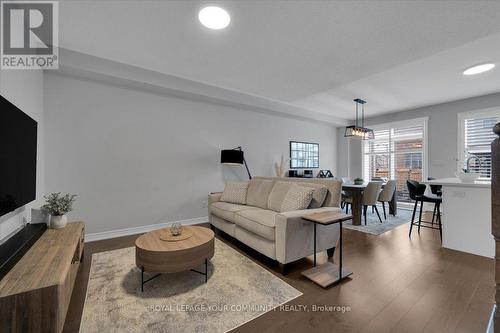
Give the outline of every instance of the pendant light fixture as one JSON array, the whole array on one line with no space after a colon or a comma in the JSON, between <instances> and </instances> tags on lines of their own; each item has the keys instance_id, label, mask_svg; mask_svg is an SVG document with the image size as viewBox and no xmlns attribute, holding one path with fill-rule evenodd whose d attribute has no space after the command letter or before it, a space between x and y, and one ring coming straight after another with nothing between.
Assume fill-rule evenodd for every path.
<instances>
[{"instance_id":1,"label":"pendant light fixture","mask_svg":"<svg viewBox=\"0 0 500 333\"><path fill-rule=\"evenodd\" d=\"M360 138L366 140L375 139L373 130L368 128L364 127L364 105L367 102L363 100L358 98L354 100L356 107L356 114L355 125L348 126L346 127L344 137L353 137ZM361 117L359 117L359 113L361 113Z\"/></svg>"}]
</instances>

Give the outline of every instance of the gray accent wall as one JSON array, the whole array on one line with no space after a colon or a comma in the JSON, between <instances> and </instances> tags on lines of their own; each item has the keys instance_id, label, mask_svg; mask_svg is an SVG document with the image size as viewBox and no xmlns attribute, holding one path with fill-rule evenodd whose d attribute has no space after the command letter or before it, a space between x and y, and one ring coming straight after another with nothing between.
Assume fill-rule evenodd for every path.
<instances>
[{"instance_id":1,"label":"gray accent wall","mask_svg":"<svg viewBox=\"0 0 500 333\"><path fill-rule=\"evenodd\" d=\"M476 111L498 107L500 111L500 93L488 95L439 104L421 108L378 116L366 120L367 126L399 121L424 117L428 117L428 176L437 178L448 177L453 177L456 170L458 146L457 142L458 136L458 113ZM345 176L349 173L352 178L362 175L361 146L361 141L357 139L347 139L343 137L344 131L344 127L337 127L337 149L339 153L337 160L337 167L340 172L339 176ZM350 140L349 147L346 152L347 142ZM369 105L366 110L369 112Z\"/></svg>"},{"instance_id":2,"label":"gray accent wall","mask_svg":"<svg viewBox=\"0 0 500 333\"><path fill-rule=\"evenodd\" d=\"M220 104L192 100L94 80L48 73L44 77L45 99L46 151L46 192L70 192L78 195L74 211L69 216L71 220L85 220L89 234L174 221L186 220L207 216L207 193L215 191L223 191L225 180L247 180L244 168L220 165L220 150L242 145L252 174L256 176L274 176L273 164L283 155L288 158L290 140L320 143L320 168L334 170L336 151L335 127L315 121L309 121L263 113Z\"/></svg>"}]
</instances>

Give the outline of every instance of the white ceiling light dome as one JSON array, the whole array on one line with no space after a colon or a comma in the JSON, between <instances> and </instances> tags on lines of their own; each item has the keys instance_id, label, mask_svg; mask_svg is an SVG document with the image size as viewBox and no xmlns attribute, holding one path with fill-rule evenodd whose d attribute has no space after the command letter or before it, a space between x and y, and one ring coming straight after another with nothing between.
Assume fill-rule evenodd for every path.
<instances>
[{"instance_id":1,"label":"white ceiling light dome","mask_svg":"<svg viewBox=\"0 0 500 333\"><path fill-rule=\"evenodd\" d=\"M220 7L216 6L206 6L199 11L198 17L200 22L206 27L211 29L218 30L226 28L229 24L231 19L229 13L224 9Z\"/></svg>"},{"instance_id":2,"label":"white ceiling light dome","mask_svg":"<svg viewBox=\"0 0 500 333\"><path fill-rule=\"evenodd\" d=\"M486 63L484 64L476 65L468 68L463 71L463 74L466 75L473 75L482 73L490 70L494 68L495 66L495 64L491 63Z\"/></svg>"}]
</instances>

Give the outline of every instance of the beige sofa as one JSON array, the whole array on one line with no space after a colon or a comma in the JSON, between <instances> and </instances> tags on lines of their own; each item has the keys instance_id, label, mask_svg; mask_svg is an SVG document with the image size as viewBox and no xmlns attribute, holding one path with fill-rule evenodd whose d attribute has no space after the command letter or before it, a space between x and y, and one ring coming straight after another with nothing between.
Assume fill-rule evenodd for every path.
<instances>
[{"instance_id":1,"label":"beige sofa","mask_svg":"<svg viewBox=\"0 0 500 333\"><path fill-rule=\"evenodd\" d=\"M313 212L332 211L340 211L340 202L342 182L335 179L255 177L250 182L247 192L246 205L237 204L220 201L222 193L213 193L208 196L209 221L212 226L235 238L266 256L279 262L283 272L286 264L313 254L313 223L304 220L300 217ZM297 183L298 185L316 187L320 185L327 188L326 198L323 203L311 203L308 209L280 213L269 208L276 205L276 200L282 200L286 194L286 190L271 192L278 181L283 188L283 182ZM331 256L339 238L339 224L327 226L319 226L317 234L317 252L330 249L329 254Z\"/></svg>"}]
</instances>

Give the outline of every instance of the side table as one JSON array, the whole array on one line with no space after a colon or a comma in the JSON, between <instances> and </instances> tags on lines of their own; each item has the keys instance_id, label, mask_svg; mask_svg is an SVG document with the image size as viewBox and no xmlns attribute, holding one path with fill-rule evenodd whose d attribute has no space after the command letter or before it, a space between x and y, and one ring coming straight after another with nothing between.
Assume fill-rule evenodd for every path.
<instances>
[{"instance_id":1,"label":"side table","mask_svg":"<svg viewBox=\"0 0 500 333\"><path fill-rule=\"evenodd\" d=\"M344 214L340 212L323 212L319 213L313 213L302 217L303 219L314 223L314 251L313 268L303 271L301 274L324 288L341 281L352 274L353 272L347 268L343 268L342 263L342 222L352 219L352 215ZM317 224L325 226L333 224L340 223L340 233L338 246L339 252L339 264L338 266L330 262L316 266L316 254L317 250L316 245Z\"/></svg>"}]
</instances>

